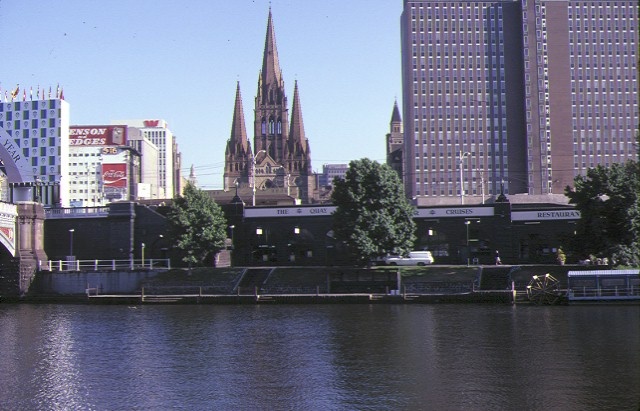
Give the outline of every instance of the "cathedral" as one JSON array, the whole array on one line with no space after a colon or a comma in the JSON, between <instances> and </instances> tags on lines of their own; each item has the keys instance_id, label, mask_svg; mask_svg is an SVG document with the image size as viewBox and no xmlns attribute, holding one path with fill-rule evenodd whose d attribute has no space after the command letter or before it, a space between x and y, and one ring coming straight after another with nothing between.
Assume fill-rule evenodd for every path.
<instances>
[{"instance_id":1,"label":"cathedral","mask_svg":"<svg viewBox=\"0 0 640 411\"><path fill-rule=\"evenodd\" d=\"M244 118L242 101L239 82L237 85L234 110L230 137L227 143L225 154L224 190L229 191L240 188L242 192L252 192L252 204L264 204L266 198L289 197L303 204L310 203L314 194L316 179L312 171L309 143L305 134L297 80L294 86L292 108L289 112L284 82L279 63L271 10L269 10L262 68L259 74L257 95L255 101L253 128L254 137L252 146L248 138Z\"/></svg>"}]
</instances>

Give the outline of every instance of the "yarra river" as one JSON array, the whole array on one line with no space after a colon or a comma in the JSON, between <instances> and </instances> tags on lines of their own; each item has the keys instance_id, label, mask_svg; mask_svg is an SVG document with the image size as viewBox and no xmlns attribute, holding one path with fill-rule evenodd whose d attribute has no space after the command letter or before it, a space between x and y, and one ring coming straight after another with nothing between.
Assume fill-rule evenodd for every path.
<instances>
[{"instance_id":1,"label":"yarra river","mask_svg":"<svg viewBox=\"0 0 640 411\"><path fill-rule=\"evenodd\" d=\"M640 305L531 306L485 305L259 305L125 306L0 304L0 410L483 410L638 410L640 406Z\"/></svg>"}]
</instances>

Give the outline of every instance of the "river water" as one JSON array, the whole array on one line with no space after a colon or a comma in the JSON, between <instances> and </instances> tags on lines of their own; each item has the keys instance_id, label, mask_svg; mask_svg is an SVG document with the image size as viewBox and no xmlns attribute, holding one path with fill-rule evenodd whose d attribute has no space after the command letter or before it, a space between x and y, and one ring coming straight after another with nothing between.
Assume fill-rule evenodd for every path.
<instances>
[{"instance_id":1,"label":"river water","mask_svg":"<svg viewBox=\"0 0 640 411\"><path fill-rule=\"evenodd\" d=\"M264 305L114 306L0 304L0 409L9 410L403 410L638 410L640 406L640 305L536 306L476 305Z\"/></svg>"}]
</instances>

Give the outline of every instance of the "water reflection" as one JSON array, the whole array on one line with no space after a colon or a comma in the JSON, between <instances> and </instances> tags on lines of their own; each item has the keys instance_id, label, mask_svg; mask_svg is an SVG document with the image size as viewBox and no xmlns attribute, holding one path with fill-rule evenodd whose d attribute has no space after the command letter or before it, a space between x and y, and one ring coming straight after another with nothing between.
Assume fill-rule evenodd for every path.
<instances>
[{"instance_id":1,"label":"water reflection","mask_svg":"<svg viewBox=\"0 0 640 411\"><path fill-rule=\"evenodd\" d=\"M640 377L640 306L526 307L467 305L173 306L110 307L74 305L1 305L0 310L0 401L2 409L351 409L589 409L638 408Z\"/></svg>"}]
</instances>

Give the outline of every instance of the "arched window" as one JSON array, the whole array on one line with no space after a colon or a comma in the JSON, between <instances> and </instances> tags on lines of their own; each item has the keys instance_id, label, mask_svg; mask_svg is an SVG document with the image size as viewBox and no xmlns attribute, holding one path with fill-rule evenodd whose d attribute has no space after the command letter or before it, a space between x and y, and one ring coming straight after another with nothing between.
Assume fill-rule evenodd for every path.
<instances>
[{"instance_id":1,"label":"arched window","mask_svg":"<svg viewBox=\"0 0 640 411\"><path fill-rule=\"evenodd\" d=\"M267 126L266 121L263 117L262 119L261 126L261 133L262 135L266 135L267 131Z\"/></svg>"},{"instance_id":2,"label":"arched window","mask_svg":"<svg viewBox=\"0 0 640 411\"><path fill-rule=\"evenodd\" d=\"M278 119L277 126L277 134L280 135L282 134L282 124L280 119Z\"/></svg>"},{"instance_id":3,"label":"arched window","mask_svg":"<svg viewBox=\"0 0 640 411\"><path fill-rule=\"evenodd\" d=\"M274 120L271 118L269 121L269 134L274 134Z\"/></svg>"}]
</instances>

